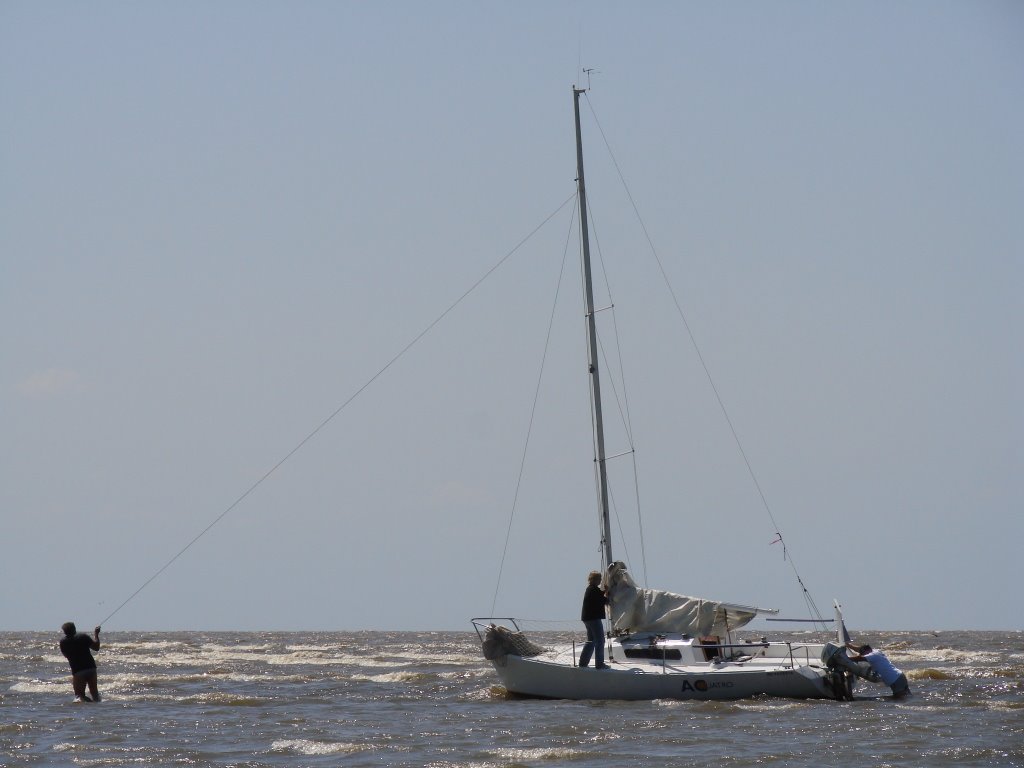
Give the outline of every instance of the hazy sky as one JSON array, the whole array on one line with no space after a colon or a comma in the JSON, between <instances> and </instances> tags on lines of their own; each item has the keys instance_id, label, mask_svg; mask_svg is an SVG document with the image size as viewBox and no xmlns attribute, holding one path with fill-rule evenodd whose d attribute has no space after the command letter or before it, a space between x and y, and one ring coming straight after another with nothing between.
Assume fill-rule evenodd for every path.
<instances>
[{"instance_id":1,"label":"hazy sky","mask_svg":"<svg viewBox=\"0 0 1024 768\"><path fill-rule=\"evenodd\" d=\"M596 68L583 114L593 223L623 345L645 546L639 549L631 481L614 488L624 539L615 549L650 586L806 614L800 590L692 348L593 119L597 117L805 584L823 611L838 597L854 629L1024 628L1020 549L1023 540L1024 4L1017 2L585 2L5 2L0 7L0 630L55 629L68 618L89 627L116 609L575 192L571 86ZM498 615L576 619L588 569L599 565L576 245L571 243L514 520L509 522L560 265L572 222L570 204L284 464L113 617L106 629L468 629L470 617L490 615L507 533L509 546L495 608ZM612 413L609 453L627 449Z\"/></svg>"}]
</instances>

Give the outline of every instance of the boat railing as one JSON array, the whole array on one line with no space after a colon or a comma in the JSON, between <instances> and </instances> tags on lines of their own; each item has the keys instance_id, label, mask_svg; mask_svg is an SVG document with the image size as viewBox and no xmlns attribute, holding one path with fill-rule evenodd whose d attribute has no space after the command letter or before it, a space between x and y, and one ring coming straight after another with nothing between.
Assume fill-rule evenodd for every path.
<instances>
[{"instance_id":1,"label":"boat railing","mask_svg":"<svg viewBox=\"0 0 1024 768\"><path fill-rule=\"evenodd\" d=\"M739 649L748 651L748 655L756 655L756 649L763 649L767 652L771 649L781 649L783 653L763 654L769 658L775 657L788 660L791 665L796 666L800 664L806 665L819 658L822 647L820 643L795 643L791 641L770 641L763 639L759 641L750 641L742 643L718 643L701 647L708 649L734 650ZM723 654L723 660L731 660Z\"/></svg>"},{"instance_id":2,"label":"boat railing","mask_svg":"<svg viewBox=\"0 0 1024 768\"><path fill-rule=\"evenodd\" d=\"M703 644L698 647L705 648L738 649L767 648L774 644L767 641L757 641L759 642L739 643L717 643Z\"/></svg>"},{"instance_id":3,"label":"boat railing","mask_svg":"<svg viewBox=\"0 0 1024 768\"><path fill-rule=\"evenodd\" d=\"M797 656L802 651L804 665L810 665L812 657L812 648L813 650L813 658L818 659L820 652L821 644L816 644L794 643L788 641L784 643L788 648L788 657L790 662L794 667L798 665Z\"/></svg>"},{"instance_id":4,"label":"boat railing","mask_svg":"<svg viewBox=\"0 0 1024 768\"><path fill-rule=\"evenodd\" d=\"M694 647L717 654L711 661L717 660L723 662L734 661L743 657L761 656L777 659L792 666L809 665L820 658L822 643L808 643L779 640L771 641L762 637L761 639L741 642L694 644ZM493 626L500 626L520 634L524 631L522 622L512 617L478 617L470 620L479 638L482 643L487 632ZM652 660L660 661L664 670L674 666L671 662L677 660L667 658L668 646L657 643L650 648L662 651L661 657L653 656ZM577 641L576 632L570 632L572 646L571 663L575 663ZM568 642L570 637L563 637Z\"/></svg>"},{"instance_id":5,"label":"boat railing","mask_svg":"<svg viewBox=\"0 0 1024 768\"><path fill-rule=\"evenodd\" d=\"M697 645L695 642L694 647L706 652L708 651L717 652L718 655L714 658L724 661L735 661L739 659L749 660L758 648L768 649L771 644L767 641L760 641L758 642L730 643L710 643ZM742 653L736 653L738 649Z\"/></svg>"},{"instance_id":6,"label":"boat railing","mask_svg":"<svg viewBox=\"0 0 1024 768\"><path fill-rule=\"evenodd\" d=\"M479 617L471 619L471 622L482 643L484 635L489 628L495 625L502 626L513 629L517 633L522 631L516 619L512 617Z\"/></svg>"}]
</instances>

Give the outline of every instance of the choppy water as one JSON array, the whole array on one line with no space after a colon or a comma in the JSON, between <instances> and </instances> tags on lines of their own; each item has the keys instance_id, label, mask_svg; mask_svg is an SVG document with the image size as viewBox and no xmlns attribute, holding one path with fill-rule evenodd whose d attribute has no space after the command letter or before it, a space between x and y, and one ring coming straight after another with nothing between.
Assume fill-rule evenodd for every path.
<instances>
[{"instance_id":1,"label":"choppy water","mask_svg":"<svg viewBox=\"0 0 1024 768\"><path fill-rule=\"evenodd\" d=\"M509 699L479 655L475 633L107 633L98 657L102 704L74 704L66 665L57 648L58 633L0 633L0 764L7 766L412 766L493 768L511 766L839 766L1024 766L1024 632L872 633L867 637L908 673L915 696L907 701L803 702L764 699L729 703L669 702L553 702Z\"/></svg>"}]
</instances>

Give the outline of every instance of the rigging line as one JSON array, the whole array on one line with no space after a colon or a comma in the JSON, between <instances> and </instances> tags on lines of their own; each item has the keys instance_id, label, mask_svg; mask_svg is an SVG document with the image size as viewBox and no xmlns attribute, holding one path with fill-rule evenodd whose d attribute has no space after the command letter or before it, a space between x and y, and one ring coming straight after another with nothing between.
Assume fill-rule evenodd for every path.
<instances>
[{"instance_id":1,"label":"rigging line","mask_svg":"<svg viewBox=\"0 0 1024 768\"><path fill-rule=\"evenodd\" d=\"M614 376L609 375L609 379L623 423L632 455L634 490L644 583L648 582L645 539L639 488L638 467L625 374L626 368L623 359L622 347L614 301L611 290L611 285L597 230L597 218L593 213L593 208L588 197L588 210L590 214L591 229L597 249L598 257L608 296L608 301L611 308L612 327L618 364L617 368L621 381L622 393L620 402L619 393ZM611 372L611 368L601 335L599 333L598 342L607 369ZM622 534L620 520L620 536Z\"/></svg>"},{"instance_id":2,"label":"rigging line","mask_svg":"<svg viewBox=\"0 0 1024 768\"><path fill-rule=\"evenodd\" d=\"M622 400L620 401L619 391L616 385L615 377L609 376L608 381L614 395L615 399L626 434L633 466L634 495L638 521L638 530L641 553L641 558L645 584L648 579L645 542L639 490L638 469L636 456L637 452L633 438L629 415L628 398L625 391L625 377L621 361L621 349L615 321L614 307L612 313L615 332L615 339L620 361L620 375L622 379ZM606 369L610 370L609 359L600 334L598 334L598 344ZM617 520L620 528L620 534L625 544L625 537L622 531L621 521L618 517L618 510L616 509ZM627 550L627 563L630 556Z\"/></svg>"},{"instance_id":3,"label":"rigging line","mask_svg":"<svg viewBox=\"0 0 1024 768\"><path fill-rule=\"evenodd\" d=\"M632 454L634 487L634 494L636 499L637 507L638 530L639 530L643 575L645 587L649 583L649 579L646 556L645 539L643 524L643 519L641 514L640 493L640 487L638 475L638 466L635 449Z\"/></svg>"},{"instance_id":4,"label":"rigging line","mask_svg":"<svg viewBox=\"0 0 1024 768\"><path fill-rule=\"evenodd\" d=\"M677 296L673 288L634 199L588 96L584 93L589 108L604 142L607 150L650 248L679 315L725 419L750 476L777 534L781 537L780 529L756 475L703 356ZM820 618L821 614L801 578L791 557L789 563L804 593L805 599L813 608L813 613Z\"/></svg>"},{"instance_id":5,"label":"rigging line","mask_svg":"<svg viewBox=\"0 0 1024 768\"><path fill-rule=\"evenodd\" d=\"M635 448L628 411L628 403L625 402L624 387L624 381L622 382L623 388L623 395L620 397L619 391L615 377L611 375L611 366L609 362L609 357L606 350L600 333L597 336L598 347L605 365L605 369L610 373L607 379L613 393L616 406L626 435L630 450L635 450ZM620 370L620 376L622 376L621 368Z\"/></svg>"},{"instance_id":6,"label":"rigging line","mask_svg":"<svg viewBox=\"0 0 1024 768\"><path fill-rule=\"evenodd\" d=\"M557 283L550 316L529 419L526 438L524 445L503 549L492 604L491 615L494 615L509 544L526 462L544 372L559 298L573 229L576 220L574 207L572 212Z\"/></svg>"},{"instance_id":7,"label":"rigging line","mask_svg":"<svg viewBox=\"0 0 1024 768\"><path fill-rule=\"evenodd\" d=\"M616 352L618 359L622 390L622 411L629 443L633 469L634 493L644 582L648 583L648 576L646 554L646 544L644 531L638 472L637 450L634 441L626 379L626 369L623 359L622 347L617 320L617 314L614 309L611 313ZM618 402L618 391L613 382L613 388ZM606 354L602 343L601 344L602 355ZM600 335L597 341L601 342Z\"/></svg>"},{"instance_id":8,"label":"rigging line","mask_svg":"<svg viewBox=\"0 0 1024 768\"><path fill-rule=\"evenodd\" d=\"M105 618L99 624L105 624L177 560L200 539L244 500L326 426L363 392L390 368L449 314L566 206L575 196L574 192L489 269L387 363L372 376L326 418L322 421L282 458L276 463L180 550Z\"/></svg>"},{"instance_id":9,"label":"rigging line","mask_svg":"<svg viewBox=\"0 0 1024 768\"><path fill-rule=\"evenodd\" d=\"M625 561L628 565L631 559L626 536L625 535L617 502L616 502L613 488L609 485L609 493L610 505L614 513L615 519L618 526L620 537L622 541L622 546L625 553Z\"/></svg>"},{"instance_id":10,"label":"rigging line","mask_svg":"<svg viewBox=\"0 0 1024 768\"><path fill-rule=\"evenodd\" d=\"M615 377L610 375L606 378L612 390L629 445L629 453L632 458L634 493L638 523L638 531L644 582L648 581L645 539L640 501L636 449L633 437L628 402L625 389L625 375L614 309L613 305L612 319L615 336L616 349L619 359L619 374L621 378L622 391L621 400ZM598 333L597 339L600 352L605 365L605 369L611 372L608 355L603 343L602 335ZM622 524L616 507L616 517L621 535L625 547L625 536L622 530ZM627 549L627 564L632 559ZM612 493L611 483L608 492Z\"/></svg>"},{"instance_id":11,"label":"rigging line","mask_svg":"<svg viewBox=\"0 0 1024 768\"><path fill-rule=\"evenodd\" d=\"M588 211L591 223L590 230L593 237L603 278L608 297L608 303L611 313L616 355L618 363L614 370L610 364L608 356L604 348L602 338L599 331L597 339L605 364L605 368L609 374L608 379L615 396L615 400L631 450L635 450L628 400L626 396L625 371L622 355L622 348L618 331L617 318L614 299L612 295L610 282L600 243L592 207L588 199ZM614 374L616 370L621 381L622 389L621 401Z\"/></svg>"}]
</instances>

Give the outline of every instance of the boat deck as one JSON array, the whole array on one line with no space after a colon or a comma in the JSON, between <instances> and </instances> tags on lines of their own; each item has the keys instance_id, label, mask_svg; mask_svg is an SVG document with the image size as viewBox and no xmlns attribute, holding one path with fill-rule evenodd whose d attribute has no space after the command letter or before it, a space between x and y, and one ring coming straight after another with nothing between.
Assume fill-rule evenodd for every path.
<instances>
[{"instance_id":1,"label":"boat deck","mask_svg":"<svg viewBox=\"0 0 1024 768\"><path fill-rule=\"evenodd\" d=\"M743 668L764 670L791 669L798 666L826 667L821 661L822 643L762 642L747 642L736 644L708 643L681 637L658 638L653 642L647 637L633 637L624 640L614 639L606 644L606 662L614 668L646 673L698 672L706 674ZM582 644L568 643L550 647L533 659L556 665L576 666Z\"/></svg>"}]
</instances>

